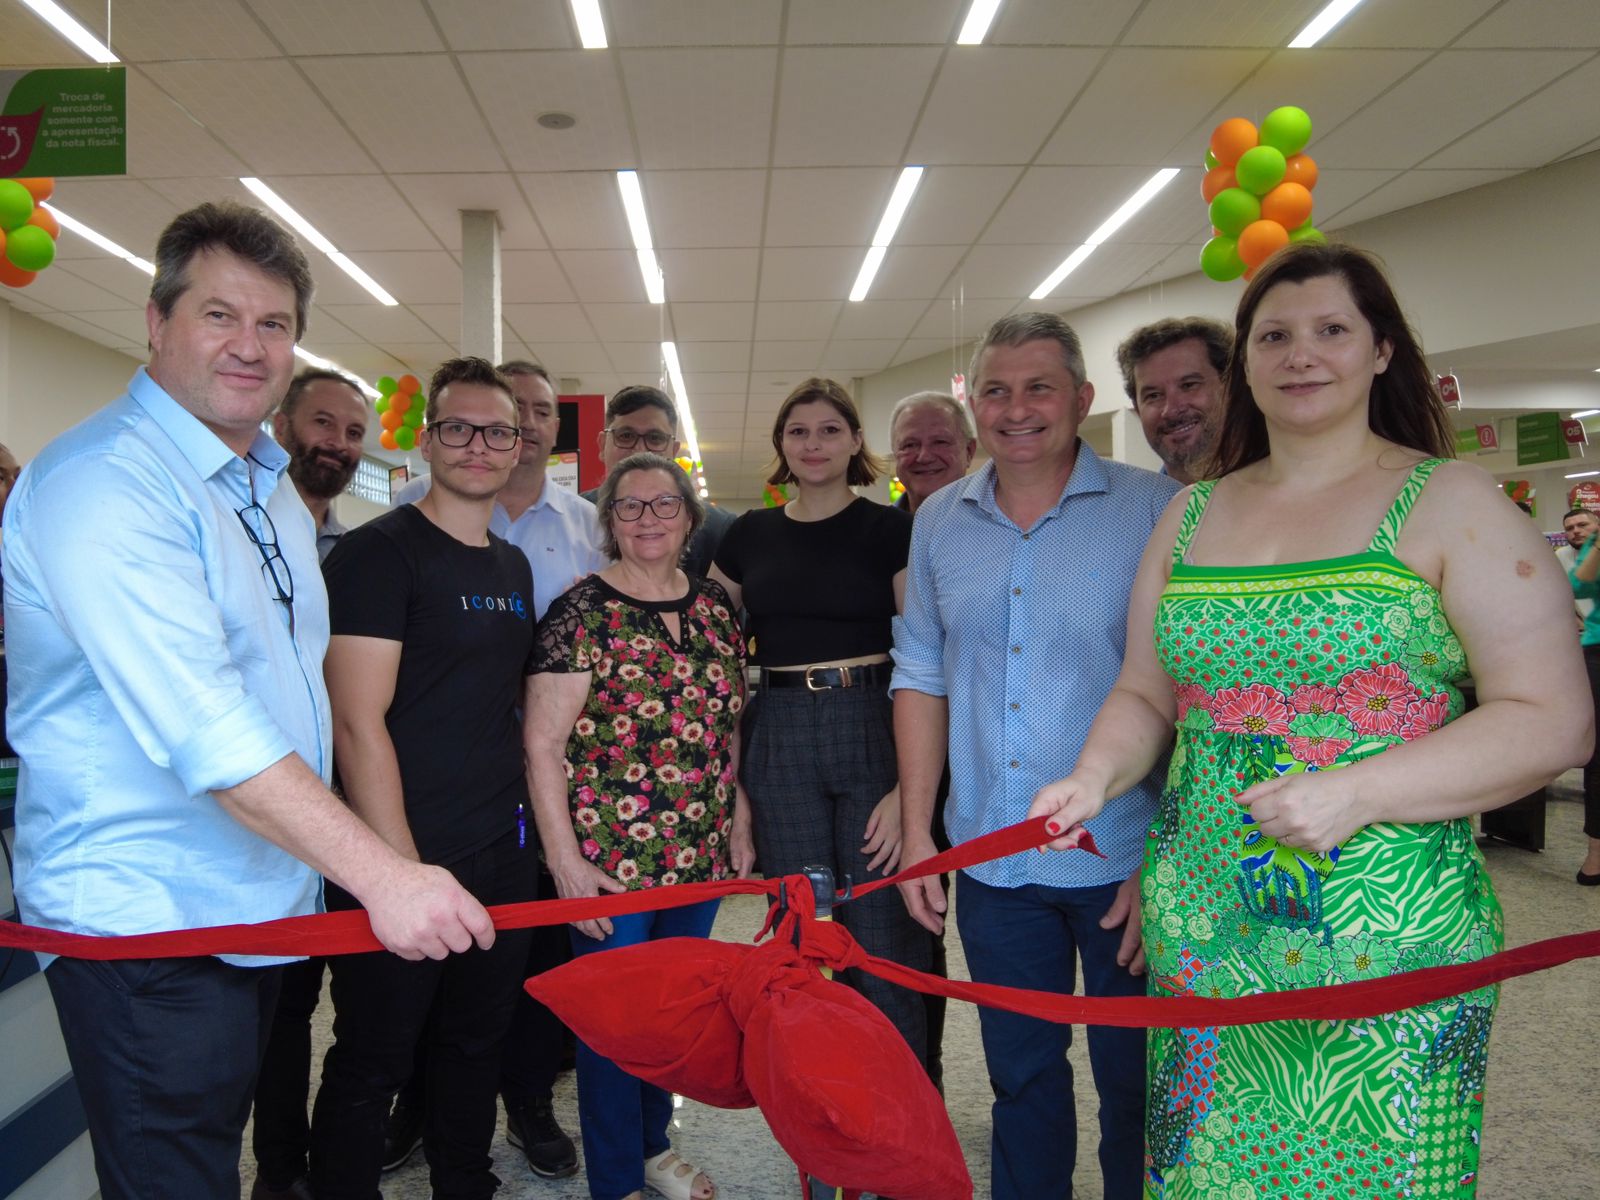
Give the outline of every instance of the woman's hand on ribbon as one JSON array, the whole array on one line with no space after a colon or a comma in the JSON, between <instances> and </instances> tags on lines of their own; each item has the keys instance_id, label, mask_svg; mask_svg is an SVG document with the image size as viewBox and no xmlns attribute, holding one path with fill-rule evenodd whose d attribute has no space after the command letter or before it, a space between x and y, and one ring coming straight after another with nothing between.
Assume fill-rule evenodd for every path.
<instances>
[{"instance_id":1,"label":"woman's hand on ribbon","mask_svg":"<svg viewBox=\"0 0 1600 1200\"><path fill-rule=\"evenodd\" d=\"M1067 850L1077 848L1085 833L1084 823L1100 813L1106 802L1105 790L1074 774L1040 788L1030 805L1027 818L1048 817L1047 832L1058 835L1042 849Z\"/></svg>"},{"instance_id":2,"label":"woman's hand on ribbon","mask_svg":"<svg viewBox=\"0 0 1600 1200\"><path fill-rule=\"evenodd\" d=\"M628 890L624 884L608 875L586 859L574 845L571 852L559 858L548 857L548 866L561 899L593 898L603 893L623 893ZM595 940L602 940L613 932L612 922L606 917L570 922L581 933Z\"/></svg>"}]
</instances>

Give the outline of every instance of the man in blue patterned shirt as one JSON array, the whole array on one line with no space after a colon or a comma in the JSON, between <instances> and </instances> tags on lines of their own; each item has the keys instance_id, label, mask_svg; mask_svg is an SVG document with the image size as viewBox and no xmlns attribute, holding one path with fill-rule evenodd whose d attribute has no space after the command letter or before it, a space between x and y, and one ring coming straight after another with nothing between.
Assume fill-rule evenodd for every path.
<instances>
[{"instance_id":1,"label":"man in blue patterned shirt","mask_svg":"<svg viewBox=\"0 0 1600 1200\"><path fill-rule=\"evenodd\" d=\"M1100 458L1077 434L1093 398L1076 333L1055 315L1034 313L1005 317L987 331L968 374L979 438L992 460L975 474L938 492L919 510L913 533L904 616L896 624L893 682L906 864L934 854L930 823L942 760L948 747L951 782L945 825L954 845L1022 820L1038 788L1068 773L1122 665L1129 593L1145 542L1178 484L1169 478ZM971 976L978 981L1063 993L1072 993L1080 960L1087 995L1142 995L1136 879L1146 827L1156 810L1157 782L1153 775L1108 806L1092 827L1106 859L1077 855L1018 855L958 874L957 920ZM1072 1029L997 1010L980 1010L982 1037L993 1090L992 1195L998 1200L1070 1196L1077 1137L1071 1070L1065 1056ZM1100 1161L1107 1200L1132 1200L1140 1195L1143 1159L1144 1031L1094 1027L1089 1030L1089 1056L1100 1101ZM909 909L928 929L941 930L946 904L936 876L900 885Z\"/></svg>"}]
</instances>

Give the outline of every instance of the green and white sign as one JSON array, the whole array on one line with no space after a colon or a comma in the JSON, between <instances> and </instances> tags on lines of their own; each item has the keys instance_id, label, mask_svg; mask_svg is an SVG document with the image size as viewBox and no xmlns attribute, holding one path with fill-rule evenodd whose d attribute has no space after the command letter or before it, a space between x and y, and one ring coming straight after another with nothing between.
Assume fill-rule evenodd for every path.
<instances>
[{"instance_id":1,"label":"green and white sign","mask_svg":"<svg viewBox=\"0 0 1600 1200\"><path fill-rule=\"evenodd\" d=\"M120 65L80 68L0 71L0 177L52 177L125 174L126 170L126 73Z\"/></svg>"},{"instance_id":2,"label":"green and white sign","mask_svg":"<svg viewBox=\"0 0 1600 1200\"><path fill-rule=\"evenodd\" d=\"M1516 420L1517 446L1517 462L1519 466L1567 459L1569 455L1566 441L1563 435L1560 414L1552 412L1520 414Z\"/></svg>"}]
</instances>

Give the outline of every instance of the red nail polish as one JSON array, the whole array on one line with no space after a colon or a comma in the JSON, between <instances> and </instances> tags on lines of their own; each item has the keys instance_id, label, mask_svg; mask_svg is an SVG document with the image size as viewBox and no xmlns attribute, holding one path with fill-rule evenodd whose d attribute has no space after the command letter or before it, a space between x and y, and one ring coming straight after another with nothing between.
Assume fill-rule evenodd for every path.
<instances>
[{"instance_id":1,"label":"red nail polish","mask_svg":"<svg viewBox=\"0 0 1600 1200\"><path fill-rule=\"evenodd\" d=\"M1046 831L1051 834L1055 835L1060 833L1059 825L1054 821L1048 821L1046 824Z\"/></svg>"}]
</instances>

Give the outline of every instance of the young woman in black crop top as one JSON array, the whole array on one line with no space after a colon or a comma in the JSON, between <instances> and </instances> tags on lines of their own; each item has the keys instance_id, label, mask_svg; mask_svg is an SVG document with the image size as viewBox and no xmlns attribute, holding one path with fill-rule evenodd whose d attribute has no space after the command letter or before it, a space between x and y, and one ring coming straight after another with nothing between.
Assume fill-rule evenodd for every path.
<instances>
[{"instance_id":1,"label":"young woman in black crop top","mask_svg":"<svg viewBox=\"0 0 1600 1200\"><path fill-rule=\"evenodd\" d=\"M759 867L770 879L822 863L859 883L893 872L900 858L899 801L889 683L893 619L901 607L911 532L911 518L898 510L855 496L850 488L873 483L882 468L865 445L856 407L839 383L811 378L794 390L781 407L771 437L778 458L770 483L795 483L799 495L784 507L746 512L731 525L716 556L712 575L748 613L749 658L763 668L762 685L745 718L740 775L752 809ZM911 919L893 888L841 906L837 916L868 952L926 971L931 963L932 937ZM852 970L840 976L883 1010L921 1060L925 1060L926 1015L920 995Z\"/></svg>"}]
</instances>

